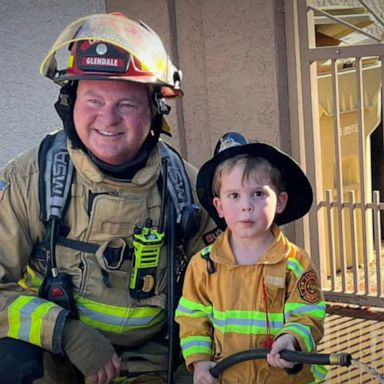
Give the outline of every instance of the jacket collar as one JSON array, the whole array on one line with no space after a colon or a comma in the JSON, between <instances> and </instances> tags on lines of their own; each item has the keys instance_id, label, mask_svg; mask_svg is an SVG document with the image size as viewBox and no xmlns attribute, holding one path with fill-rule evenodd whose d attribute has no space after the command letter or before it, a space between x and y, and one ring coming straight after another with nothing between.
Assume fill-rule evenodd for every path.
<instances>
[{"instance_id":1,"label":"jacket collar","mask_svg":"<svg viewBox=\"0 0 384 384\"><path fill-rule=\"evenodd\" d=\"M288 257L290 249L288 240L278 226L273 225L272 232L275 238L273 243L263 256L255 264L277 264ZM234 255L231 248L229 239L230 235L230 230L227 228L221 236L215 241L211 255L211 259L215 262L228 265L237 265Z\"/></svg>"},{"instance_id":2,"label":"jacket collar","mask_svg":"<svg viewBox=\"0 0 384 384\"><path fill-rule=\"evenodd\" d=\"M106 175L102 172L82 149L76 149L72 148L71 142L67 141L67 146L69 154L77 172L78 172L91 181L96 183L100 183L104 182L108 184L119 185L126 184L126 182L120 180L114 179L110 176ZM155 184L160 174L161 167L160 154L157 144L150 153L146 163L146 166L138 171L130 182L131 186L144 187L148 187Z\"/></svg>"}]
</instances>

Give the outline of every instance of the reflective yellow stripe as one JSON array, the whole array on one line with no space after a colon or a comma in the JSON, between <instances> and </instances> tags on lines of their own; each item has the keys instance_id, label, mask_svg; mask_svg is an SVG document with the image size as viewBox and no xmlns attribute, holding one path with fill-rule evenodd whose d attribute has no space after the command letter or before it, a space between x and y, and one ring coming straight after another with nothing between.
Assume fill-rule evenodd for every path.
<instances>
[{"instance_id":1,"label":"reflective yellow stripe","mask_svg":"<svg viewBox=\"0 0 384 384\"><path fill-rule=\"evenodd\" d=\"M36 275L36 273L28 264L26 271L21 279L19 279L18 284L23 288L31 291L37 293L42 283L42 279Z\"/></svg>"},{"instance_id":2,"label":"reflective yellow stripe","mask_svg":"<svg viewBox=\"0 0 384 384\"><path fill-rule=\"evenodd\" d=\"M162 308L156 307L141 307L131 308L109 305L90 300L83 297L77 297L77 304L80 316L80 320L94 328L115 333L125 333L132 330L139 329L148 328L165 320L166 314Z\"/></svg>"},{"instance_id":3,"label":"reflective yellow stripe","mask_svg":"<svg viewBox=\"0 0 384 384\"><path fill-rule=\"evenodd\" d=\"M31 277L31 281L34 287L40 287L43 281L39 276L38 277L36 273L28 264L27 268L27 272Z\"/></svg>"},{"instance_id":4,"label":"reflective yellow stripe","mask_svg":"<svg viewBox=\"0 0 384 384\"><path fill-rule=\"evenodd\" d=\"M28 342L41 347L41 330L44 319L50 309L57 306L40 298L32 296L19 296L8 308L8 336L10 337Z\"/></svg>"},{"instance_id":5,"label":"reflective yellow stripe","mask_svg":"<svg viewBox=\"0 0 384 384\"><path fill-rule=\"evenodd\" d=\"M19 279L17 283L24 289L26 290L30 289L27 284L26 281L25 277L24 277L20 279Z\"/></svg>"},{"instance_id":6,"label":"reflective yellow stripe","mask_svg":"<svg viewBox=\"0 0 384 384\"><path fill-rule=\"evenodd\" d=\"M8 307L8 321L9 323L8 336L17 339L20 327L20 310L16 305L15 301L14 303ZM20 301L21 297L19 297L16 301Z\"/></svg>"},{"instance_id":7,"label":"reflective yellow stripe","mask_svg":"<svg viewBox=\"0 0 384 384\"><path fill-rule=\"evenodd\" d=\"M33 320L30 329L30 342L33 344L37 345L41 345L41 330L44 317L45 317L49 310L52 306L50 303L45 303L43 304L38 306L34 312L32 313L32 317L36 316L37 314L38 318L34 321Z\"/></svg>"}]
</instances>

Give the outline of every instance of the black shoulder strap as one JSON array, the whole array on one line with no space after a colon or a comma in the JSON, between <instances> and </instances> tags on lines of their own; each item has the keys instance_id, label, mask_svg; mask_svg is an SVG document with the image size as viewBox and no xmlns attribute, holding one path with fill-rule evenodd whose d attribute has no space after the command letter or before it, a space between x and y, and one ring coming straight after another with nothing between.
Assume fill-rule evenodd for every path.
<instances>
[{"instance_id":1,"label":"black shoulder strap","mask_svg":"<svg viewBox=\"0 0 384 384\"><path fill-rule=\"evenodd\" d=\"M47 221L52 215L62 219L68 198L73 176L74 168L69 156L66 146L66 136L63 129L52 134L47 135L40 145L39 152L39 187L40 217L42 221ZM176 210L176 222L180 223L183 209L193 204L193 197L189 179L185 170L184 164L179 154L168 144L160 140L159 145L161 157L168 159L168 189Z\"/></svg>"},{"instance_id":2,"label":"black shoulder strap","mask_svg":"<svg viewBox=\"0 0 384 384\"><path fill-rule=\"evenodd\" d=\"M39 189L40 217L41 221L45 223L53 218L62 219L69 201L68 197L71 187L74 171L74 167L68 153L66 145L67 139L65 132L61 130L46 136L40 145L38 158L39 170ZM160 157L167 159L167 165L168 191L174 205L176 212L176 222L179 226L189 228L180 232L187 238L192 236L199 220L199 207L193 203L193 196L189 179L185 169L183 161L178 153L170 145L159 139Z\"/></svg>"},{"instance_id":3,"label":"black shoulder strap","mask_svg":"<svg viewBox=\"0 0 384 384\"><path fill-rule=\"evenodd\" d=\"M169 144L162 140L159 140L159 144L160 154L162 158L166 158L168 162L167 170L168 172L168 191L175 207L176 211L176 220L177 224L181 224L182 214L183 210L193 204L193 197L190 182L184 166L184 164L179 154Z\"/></svg>"},{"instance_id":4,"label":"black shoulder strap","mask_svg":"<svg viewBox=\"0 0 384 384\"><path fill-rule=\"evenodd\" d=\"M47 135L42 142L39 149L38 159L39 173L39 191L40 213L40 220L45 223L53 218L62 219L68 201L68 197L72 182L74 168L69 156L66 145L67 139L63 129L52 134Z\"/></svg>"},{"instance_id":5,"label":"black shoulder strap","mask_svg":"<svg viewBox=\"0 0 384 384\"><path fill-rule=\"evenodd\" d=\"M212 249L212 244L211 244L200 251L200 255L206 262L207 260L207 266L208 274L212 274L216 272L216 268L214 263L210 256Z\"/></svg>"}]
</instances>

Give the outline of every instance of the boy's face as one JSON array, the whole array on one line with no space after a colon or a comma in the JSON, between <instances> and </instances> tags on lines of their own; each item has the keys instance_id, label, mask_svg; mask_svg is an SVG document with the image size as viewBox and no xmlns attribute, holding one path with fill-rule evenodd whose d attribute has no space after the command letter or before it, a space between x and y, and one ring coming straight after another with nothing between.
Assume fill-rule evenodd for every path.
<instances>
[{"instance_id":1,"label":"boy's face","mask_svg":"<svg viewBox=\"0 0 384 384\"><path fill-rule=\"evenodd\" d=\"M256 170L250 174L249 178L243 180L244 164L239 163L231 171L223 170L221 181L220 196L213 199L213 203L220 217L224 218L233 235L240 239L261 238L270 232L269 230L277 213L281 213L285 208L288 196L285 191L277 194L271 183L270 178L262 171Z\"/></svg>"}]
</instances>

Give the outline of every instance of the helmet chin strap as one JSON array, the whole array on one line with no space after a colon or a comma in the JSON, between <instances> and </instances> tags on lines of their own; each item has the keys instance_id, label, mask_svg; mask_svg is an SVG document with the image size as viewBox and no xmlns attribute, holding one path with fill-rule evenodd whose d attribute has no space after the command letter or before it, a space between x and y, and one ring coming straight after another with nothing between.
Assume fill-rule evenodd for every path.
<instances>
[{"instance_id":1,"label":"helmet chin strap","mask_svg":"<svg viewBox=\"0 0 384 384\"><path fill-rule=\"evenodd\" d=\"M78 81L72 81L60 88L60 91L58 99L54 105L57 112L63 123L63 128L67 136L70 140L74 149L85 149L84 145L77 134L74 124L73 117L73 112L76 96Z\"/></svg>"},{"instance_id":2,"label":"helmet chin strap","mask_svg":"<svg viewBox=\"0 0 384 384\"><path fill-rule=\"evenodd\" d=\"M112 165L107 163L103 161L97 157L92 153L88 151L90 158L95 165L101 170L105 173L115 178L123 180L130 180L133 178L137 171L144 167L149 155L151 151L158 141L160 130L156 129L152 134L152 130L151 130L142 145L140 150L133 160L117 165ZM155 132L159 132L156 135ZM161 121L161 115L160 118Z\"/></svg>"},{"instance_id":3,"label":"helmet chin strap","mask_svg":"<svg viewBox=\"0 0 384 384\"><path fill-rule=\"evenodd\" d=\"M102 172L115 178L120 180L129 181L133 178L137 171L144 167L150 152L149 148L146 142L144 142L139 153L137 154L135 158L129 161L119 165L112 165L107 163L103 161L97 157L92 153L88 151L89 156L92 161Z\"/></svg>"}]
</instances>

